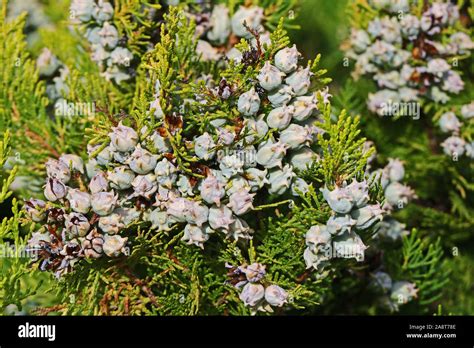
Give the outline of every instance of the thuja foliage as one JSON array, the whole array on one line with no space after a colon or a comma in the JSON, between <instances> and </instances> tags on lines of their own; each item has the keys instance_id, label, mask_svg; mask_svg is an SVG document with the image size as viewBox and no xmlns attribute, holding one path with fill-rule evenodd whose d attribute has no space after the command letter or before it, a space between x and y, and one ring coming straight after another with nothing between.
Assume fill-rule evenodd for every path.
<instances>
[{"instance_id":1,"label":"thuja foliage","mask_svg":"<svg viewBox=\"0 0 474 348\"><path fill-rule=\"evenodd\" d=\"M21 207L17 199L13 198L11 202L11 214L7 217L3 217L0 226L0 241L2 257L0 259L0 309L3 314L7 314L28 313L36 307L39 298L48 298L44 303L51 303L47 295L44 294L48 288L43 283L49 279L48 275L36 271L32 271L30 265L30 261L23 251L27 241L27 235L20 231L20 226L22 222L23 213L21 211ZM0 171L1 186L0 203L2 207L6 207L13 194L9 188L13 181L17 171L17 167L14 167L9 170L4 170ZM6 131L0 144L0 166L4 168L11 150L10 145L10 132Z\"/></svg>"},{"instance_id":2,"label":"thuja foliage","mask_svg":"<svg viewBox=\"0 0 474 348\"><path fill-rule=\"evenodd\" d=\"M40 40L48 50L39 50L36 64L25 49L24 17L6 23L5 2L2 17L3 52L7 72L2 77L12 89L2 98L2 130L10 129L13 150L20 153L19 171L45 185L20 209L16 199L12 205L13 216L4 220L2 246L10 240L34 256L29 260L15 258L5 282L3 308L14 303L18 308L42 286L41 282L25 291L19 277L34 279L40 271L54 279L47 278L47 290L58 295L53 304L42 304L34 313L75 315L227 315L319 313L372 313L429 311L446 282L441 244L415 232L409 233L391 216L398 207L402 216L412 191L402 184L403 166L393 159L381 173L373 171L374 148L360 135L361 119L339 108L332 110L326 70L319 68L320 55L304 64L297 48L291 44L286 31L294 27L295 1L251 1L160 3L121 0L117 1L72 1L68 18L57 19L55 28L41 31ZM400 205L396 208L388 187L401 187ZM15 173L13 168L1 189L6 199ZM76 105L91 104L94 108L77 114ZM18 56L23 57L17 71L9 60ZM28 75L31 83L17 86ZM6 144L2 159L9 156Z\"/></svg>"},{"instance_id":3,"label":"thuja foliage","mask_svg":"<svg viewBox=\"0 0 474 348\"><path fill-rule=\"evenodd\" d=\"M30 59L22 31L26 16L23 15L9 22L6 21L6 1L3 1L1 15L1 58L2 70L1 70L3 86L1 93L1 130L11 129L12 142L19 145L14 149L21 154L41 160L49 157L56 151L54 147L59 139L51 137L49 133L53 125L46 121L48 117L45 111L46 101L44 94L44 85L38 82L39 78L36 72L34 61ZM34 119L36 122L28 122Z\"/></svg>"}]
</instances>

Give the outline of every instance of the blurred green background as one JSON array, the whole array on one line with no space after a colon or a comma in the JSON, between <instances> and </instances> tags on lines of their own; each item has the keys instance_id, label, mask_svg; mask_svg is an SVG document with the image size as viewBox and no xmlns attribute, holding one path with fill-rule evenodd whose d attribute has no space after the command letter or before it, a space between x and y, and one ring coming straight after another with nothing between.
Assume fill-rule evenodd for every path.
<instances>
[{"instance_id":1,"label":"blurred green background","mask_svg":"<svg viewBox=\"0 0 474 348\"><path fill-rule=\"evenodd\" d=\"M350 67L343 67L343 54L339 48L341 43L347 35L349 31L349 21L346 12L348 0L301 0L301 7L296 22L301 28L290 33L290 37L307 59L313 59L316 54L321 53L321 67L328 70L328 76L333 79L331 86L332 91L342 85L350 73Z\"/></svg>"}]
</instances>

